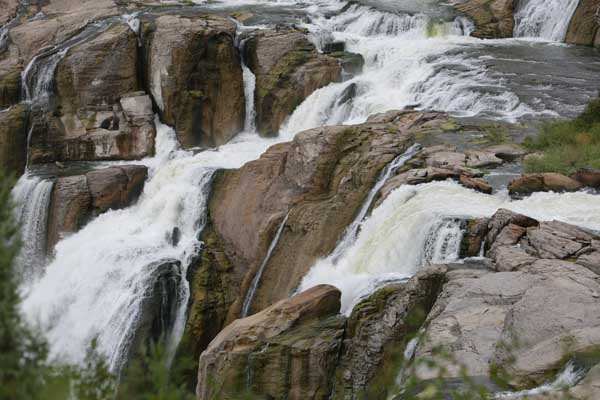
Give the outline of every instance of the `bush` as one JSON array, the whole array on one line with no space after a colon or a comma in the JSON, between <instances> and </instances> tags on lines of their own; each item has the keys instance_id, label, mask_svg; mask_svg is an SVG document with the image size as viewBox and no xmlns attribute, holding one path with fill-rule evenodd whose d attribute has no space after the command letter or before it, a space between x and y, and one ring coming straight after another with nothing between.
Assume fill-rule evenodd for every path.
<instances>
[{"instance_id":1,"label":"bush","mask_svg":"<svg viewBox=\"0 0 600 400\"><path fill-rule=\"evenodd\" d=\"M538 135L533 138L527 138L523 144L530 150L543 153L538 157L529 157L525 162L525 171L530 172L557 172L565 174L569 174L580 168L600 168L600 98L590 102L583 113L572 121L559 121L548 123L542 126Z\"/></svg>"}]
</instances>

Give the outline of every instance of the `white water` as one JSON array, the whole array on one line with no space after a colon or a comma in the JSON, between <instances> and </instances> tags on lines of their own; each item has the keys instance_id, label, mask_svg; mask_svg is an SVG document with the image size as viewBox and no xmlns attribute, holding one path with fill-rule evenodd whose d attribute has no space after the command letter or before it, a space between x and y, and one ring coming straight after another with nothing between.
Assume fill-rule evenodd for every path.
<instances>
[{"instance_id":1,"label":"white water","mask_svg":"<svg viewBox=\"0 0 600 400\"><path fill-rule=\"evenodd\" d=\"M512 399L519 399L528 398L531 396L541 395L566 389L575 385L584 377L585 372L585 368L578 368L573 361L569 361L564 368L556 377L553 381L535 388L533 389L525 390L517 392L503 392L495 394L494 399L503 399L507 400Z\"/></svg>"},{"instance_id":2,"label":"white water","mask_svg":"<svg viewBox=\"0 0 600 400\"><path fill-rule=\"evenodd\" d=\"M518 4L514 17L515 21L515 25L513 34L515 37L536 38L557 42L563 42L566 36L569 24L579 4L579 0L521 0Z\"/></svg>"},{"instance_id":3,"label":"white water","mask_svg":"<svg viewBox=\"0 0 600 400\"><path fill-rule=\"evenodd\" d=\"M417 153L421 149L421 145L415 144L408 149L402 154L397 157L384 168L377 180L375 184L370 191L353 221L346 229L342 238L331 255L331 259L335 262L355 241L364 220L372 205L375 198L381 189L387 182L391 175L394 173Z\"/></svg>"},{"instance_id":4,"label":"white water","mask_svg":"<svg viewBox=\"0 0 600 400\"><path fill-rule=\"evenodd\" d=\"M556 219L593 229L600 229L600 197L587 193L558 194L552 193L537 193L523 200L513 201L501 195L492 196L479 193L452 182L442 182L411 186L403 186L391 193L363 224L362 229L355 242L336 263L329 258L316 263L302 282L300 291L319 284L331 284L342 290L342 312L349 314L356 303L386 281L411 278L423 265L430 263L441 263L455 261L458 257L457 234L456 227L440 225L441 221L491 216L498 208L505 208L528 215L539 220L551 220ZM439 239L439 234L452 240ZM452 245L439 245L445 242Z\"/></svg>"},{"instance_id":5,"label":"white water","mask_svg":"<svg viewBox=\"0 0 600 400\"><path fill-rule=\"evenodd\" d=\"M276 234L269 247L266 255L263 261L253 279L250 287L248 291L244 300L241 315L242 318L248 316L255 294L260 282L265 266L267 265L270 258L279 241L279 240L289 216L289 212L284 218Z\"/></svg>"},{"instance_id":6,"label":"white water","mask_svg":"<svg viewBox=\"0 0 600 400\"><path fill-rule=\"evenodd\" d=\"M46 246L48 214L54 182L25 174L18 182L12 192L13 201L16 205L15 212L15 217L21 227L22 248L16 262L17 269L20 273L23 283L29 282L42 273L42 269L46 260Z\"/></svg>"}]
</instances>

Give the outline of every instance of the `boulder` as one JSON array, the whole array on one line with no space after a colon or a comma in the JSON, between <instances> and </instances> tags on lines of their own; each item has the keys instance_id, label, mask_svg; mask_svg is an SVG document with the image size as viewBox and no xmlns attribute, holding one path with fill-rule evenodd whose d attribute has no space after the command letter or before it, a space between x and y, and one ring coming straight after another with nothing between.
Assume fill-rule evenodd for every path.
<instances>
[{"instance_id":1,"label":"boulder","mask_svg":"<svg viewBox=\"0 0 600 400\"><path fill-rule=\"evenodd\" d=\"M493 190L492 186L486 182L480 179L468 177L468 176L461 175L459 179L460 184L468 188L484 193L488 194L492 194Z\"/></svg>"},{"instance_id":2,"label":"boulder","mask_svg":"<svg viewBox=\"0 0 600 400\"><path fill-rule=\"evenodd\" d=\"M338 317L341 292L332 286L321 285L279 302L253 316L235 321L220 332L200 357L196 393L199 400L218 398L223 399L237 399L243 396L257 396L274 399L330 399L333 382L333 374L342 342L345 322L343 317Z\"/></svg>"},{"instance_id":3,"label":"boulder","mask_svg":"<svg viewBox=\"0 0 600 400\"><path fill-rule=\"evenodd\" d=\"M215 230L231 261L239 273L245 275L243 287L247 289L263 259L285 215L289 213L285 227L267 263L250 312L258 311L291 294L317 259L328 255L334 248L339 238L350 223L385 165L408 148L412 142L411 134L423 130L424 125L438 119L446 119L442 113L396 112L396 118L387 119L395 122L370 122L355 126L340 126L317 128L300 133L290 142L273 146L257 160L248 163L240 169L224 171L215 178L209 209L209 213ZM233 306L230 317L238 316Z\"/></svg>"},{"instance_id":4,"label":"boulder","mask_svg":"<svg viewBox=\"0 0 600 400\"><path fill-rule=\"evenodd\" d=\"M501 165L504 161L500 158L496 157L495 153L486 151L476 150L471 150L466 152L466 166L469 167L474 168L495 167Z\"/></svg>"},{"instance_id":5,"label":"boulder","mask_svg":"<svg viewBox=\"0 0 600 400\"><path fill-rule=\"evenodd\" d=\"M507 38L513 36L514 20L513 16L515 5L515 0L463 0L454 5L456 10L470 18L475 24L476 28L472 35L481 38Z\"/></svg>"},{"instance_id":6,"label":"boulder","mask_svg":"<svg viewBox=\"0 0 600 400\"><path fill-rule=\"evenodd\" d=\"M536 261L536 258L530 255L520 247L507 245L503 246L498 246L489 257L493 258L495 270L501 272L509 272L518 270L525 266L529 265Z\"/></svg>"},{"instance_id":7,"label":"boulder","mask_svg":"<svg viewBox=\"0 0 600 400\"><path fill-rule=\"evenodd\" d=\"M162 121L175 129L179 141L184 148L199 146L217 146L226 143L244 128L245 107L244 88L240 54L235 45L236 27L234 22L226 18L213 15L205 15L192 17L165 15L143 24L143 32L147 82L160 113Z\"/></svg>"},{"instance_id":8,"label":"boulder","mask_svg":"<svg viewBox=\"0 0 600 400\"><path fill-rule=\"evenodd\" d=\"M247 41L245 48L245 58L249 67L256 76L256 88L255 99L257 118L257 129L262 136L273 136L277 134L281 125L288 116L314 91L333 82L341 80L342 74L342 68L339 61L332 57L321 55L303 32L291 29L261 31Z\"/></svg>"},{"instance_id":9,"label":"boulder","mask_svg":"<svg viewBox=\"0 0 600 400\"><path fill-rule=\"evenodd\" d=\"M600 252L596 251L583 255L578 258L577 263L587 268L598 275L600 275Z\"/></svg>"},{"instance_id":10,"label":"boulder","mask_svg":"<svg viewBox=\"0 0 600 400\"><path fill-rule=\"evenodd\" d=\"M539 222L536 220L521 214L515 213L509 210L503 209L499 209L490 219L488 223L488 230L486 238L486 250L489 250L495 242L499 234L503 231L505 227L511 224L524 228L539 226Z\"/></svg>"},{"instance_id":11,"label":"boulder","mask_svg":"<svg viewBox=\"0 0 600 400\"><path fill-rule=\"evenodd\" d=\"M447 168L452 169L456 167L463 166L465 165L467 158L465 154L453 151L440 151L436 152L432 152L426 159L426 164L433 167L442 168Z\"/></svg>"},{"instance_id":12,"label":"boulder","mask_svg":"<svg viewBox=\"0 0 600 400\"><path fill-rule=\"evenodd\" d=\"M596 0L581 0L570 22L565 40L566 43L582 45L593 45L600 40L599 30L600 26L597 19L597 13L600 8L600 1Z\"/></svg>"},{"instance_id":13,"label":"boulder","mask_svg":"<svg viewBox=\"0 0 600 400\"><path fill-rule=\"evenodd\" d=\"M527 154L523 147L519 145L515 144L500 144L498 145L490 146L483 149L486 152L493 153L496 157L506 161L512 161L523 157Z\"/></svg>"},{"instance_id":14,"label":"boulder","mask_svg":"<svg viewBox=\"0 0 600 400\"><path fill-rule=\"evenodd\" d=\"M565 192L576 191L582 188L582 184L575 180L563 175L555 173L539 173L535 174L527 174L515 179L510 183L508 188L511 195L528 195L538 191L548 191Z\"/></svg>"},{"instance_id":15,"label":"boulder","mask_svg":"<svg viewBox=\"0 0 600 400\"><path fill-rule=\"evenodd\" d=\"M580 252L585 246L590 244L592 237L588 233L568 224L553 222L543 222L537 227L528 228L526 238L526 250L531 254L540 258L550 258L564 259L574 256Z\"/></svg>"},{"instance_id":16,"label":"boulder","mask_svg":"<svg viewBox=\"0 0 600 400\"><path fill-rule=\"evenodd\" d=\"M53 188L49 212L47 245L48 251L52 252L56 243L68 235L76 232L80 229L92 218L111 209L119 209L124 208L132 204L142 192L147 174L146 166L130 165L112 167L91 171L83 175L59 177Z\"/></svg>"},{"instance_id":17,"label":"boulder","mask_svg":"<svg viewBox=\"0 0 600 400\"><path fill-rule=\"evenodd\" d=\"M484 247L486 236L488 232L488 228L489 218L482 218L468 221L466 225L465 231L461 245L461 258L473 257L480 256Z\"/></svg>"},{"instance_id":18,"label":"boulder","mask_svg":"<svg viewBox=\"0 0 600 400\"><path fill-rule=\"evenodd\" d=\"M0 112L0 169L19 176L24 172L26 163L27 154L28 116L29 110L27 105L19 104Z\"/></svg>"},{"instance_id":19,"label":"boulder","mask_svg":"<svg viewBox=\"0 0 600 400\"><path fill-rule=\"evenodd\" d=\"M596 189L600 189L600 170L591 168L583 168L578 170L569 177L579 182L584 186L589 187Z\"/></svg>"}]
</instances>

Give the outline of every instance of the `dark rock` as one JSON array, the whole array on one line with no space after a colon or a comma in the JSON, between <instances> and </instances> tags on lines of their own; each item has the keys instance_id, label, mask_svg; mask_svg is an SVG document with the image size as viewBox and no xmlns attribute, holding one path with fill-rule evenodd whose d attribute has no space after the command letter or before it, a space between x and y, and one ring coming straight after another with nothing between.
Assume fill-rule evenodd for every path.
<instances>
[{"instance_id":1,"label":"dark rock","mask_svg":"<svg viewBox=\"0 0 600 400\"><path fill-rule=\"evenodd\" d=\"M513 14L515 5L515 0L467 0L460 2L454 6L457 11L472 19L475 24L476 28L472 35L481 38L505 38L512 37L514 25L514 18Z\"/></svg>"},{"instance_id":2,"label":"dark rock","mask_svg":"<svg viewBox=\"0 0 600 400\"><path fill-rule=\"evenodd\" d=\"M26 105L21 104L12 107L8 110L0 111L0 168L9 173L19 176L24 172L26 163L27 153L27 134L28 136L27 122L29 110Z\"/></svg>"},{"instance_id":3,"label":"dark rock","mask_svg":"<svg viewBox=\"0 0 600 400\"><path fill-rule=\"evenodd\" d=\"M582 188L582 184L575 180L563 175L555 173L541 173L537 174L527 174L514 180L510 183L508 188L511 195L528 195L540 191L544 191L567 192L576 191Z\"/></svg>"},{"instance_id":4,"label":"dark rock","mask_svg":"<svg viewBox=\"0 0 600 400\"><path fill-rule=\"evenodd\" d=\"M570 178L575 180L579 182L583 185L587 187L595 188L596 189L600 189L600 170L591 168L582 168L577 171L570 176Z\"/></svg>"}]
</instances>

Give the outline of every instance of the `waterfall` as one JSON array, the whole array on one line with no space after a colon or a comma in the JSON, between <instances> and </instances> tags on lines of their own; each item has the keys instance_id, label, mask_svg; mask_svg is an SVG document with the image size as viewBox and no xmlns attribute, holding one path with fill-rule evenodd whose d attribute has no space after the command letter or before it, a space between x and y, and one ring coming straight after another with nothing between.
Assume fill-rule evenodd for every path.
<instances>
[{"instance_id":1,"label":"waterfall","mask_svg":"<svg viewBox=\"0 0 600 400\"><path fill-rule=\"evenodd\" d=\"M40 275L46 259L46 245L48 216L54 182L25 174L18 182L12 192L13 201L16 205L15 212L15 219L21 227L21 235L22 247L16 262L17 269L21 272L23 282L29 282L35 277Z\"/></svg>"},{"instance_id":2,"label":"waterfall","mask_svg":"<svg viewBox=\"0 0 600 400\"><path fill-rule=\"evenodd\" d=\"M243 74L245 105L245 113L244 132L251 133L256 133L256 114L255 101L256 79L255 75L247 65L244 52L247 39L246 40L242 40L239 46L241 57Z\"/></svg>"},{"instance_id":3,"label":"waterfall","mask_svg":"<svg viewBox=\"0 0 600 400\"><path fill-rule=\"evenodd\" d=\"M592 229L600 229L600 198L592 194L579 192L566 194L548 193L537 193L523 200L512 201L501 195L490 196L467 189L454 182L438 182L414 186L404 185L394 191L372 213L364 222L355 242L335 263L329 257L315 263L300 285L301 291L319 284L331 284L342 290L342 312L349 314L356 303L386 282L410 278L427 262L450 262L458 259L461 221L473 218L491 217L499 208L506 208L542 220L559 220Z\"/></svg>"},{"instance_id":4,"label":"waterfall","mask_svg":"<svg viewBox=\"0 0 600 400\"><path fill-rule=\"evenodd\" d=\"M371 189L354 220L346 229L340 241L331 255L332 262L336 262L355 241L363 222L372 205L375 198L381 189L387 182L390 177L402 166L408 161L415 156L422 147L418 144L414 144L403 153L397 157L384 168L380 174L375 184Z\"/></svg>"},{"instance_id":5,"label":"waterfall","mask_svg":"<svg viewBox=\"0 0 600 400\"><path fill-rule=\"evenodd\" d=\"M550 41L563 42L566 36L569 25L574 14L579 4L579 0L521 0L518 4L514 17L515 21L514 34L515 37L538 38Z\"/></svg>"},{"instance_id":6,"label":"waterfall","mask_svg":"<svg viewBox=\"0 0 600 400\"><path fill-rule=\"evenodd\" d=\"M249 315L250 308L264 270L269 261L271 256L279 241L279 240L289 216L289 211L284 218L277 231L276 234L269 247L267 253L260 266L257 272L252 281L250 288L249 288L243 303L241 314L242 319L243 318Z\"/></svg>"}]
</instances>

